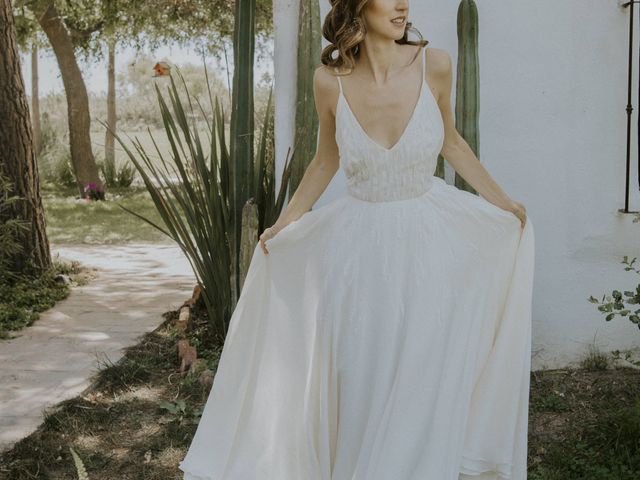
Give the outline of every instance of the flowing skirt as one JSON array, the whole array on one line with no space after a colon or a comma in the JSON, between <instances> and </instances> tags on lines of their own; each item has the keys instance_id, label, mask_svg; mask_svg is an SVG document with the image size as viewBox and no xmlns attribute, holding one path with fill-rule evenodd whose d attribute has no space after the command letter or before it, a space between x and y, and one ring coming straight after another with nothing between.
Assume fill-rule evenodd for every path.
<instances>
[{"instance_id":1,"label":"flowing skirt","mask_svg":"<svg viewBox=\"0 0 640 480\"><path fill-rule=\"evenodd\" d=\"M417 198L384 202L368 202L347 194L301 216L266 242L270 254L266 256L257 244L230 326L209 397L187 455L179 466L187 480L524 480L527 475L527 437L531 344L531 314L534 260L534 233L530 217L523 228L518 217L435 176L431 189Z\"/></svg>"}]
</instances>

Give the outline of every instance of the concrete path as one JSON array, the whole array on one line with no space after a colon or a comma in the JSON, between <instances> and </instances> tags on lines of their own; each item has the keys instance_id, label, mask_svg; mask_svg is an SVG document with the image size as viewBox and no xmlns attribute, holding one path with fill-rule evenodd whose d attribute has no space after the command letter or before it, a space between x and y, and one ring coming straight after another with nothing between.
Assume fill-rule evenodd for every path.
<instances>
[{"instance_id":1,"label":"concrete path","mask_svg":"<svg viewBox=\"0 0 640 480\"><path fill-rule=\"evenodd\" d=\"M78 260L84 265L96 268L96 278L84 286L73 288L69 297L41 315L33 325L13 334L16 338L0 341L0 451L5 450L36 429L43 419L43 409L79 394L90 385L91 376L108 360L115 363L122 357L122 348L136 343L137 336L153 330L164 320L161 313L178 307L191 296L196 280L188 261L177 246L152 244L128 244L124 245L52 245L51 250L54 258L58 253L63 260Z\"/></svg>"}]
</instances>

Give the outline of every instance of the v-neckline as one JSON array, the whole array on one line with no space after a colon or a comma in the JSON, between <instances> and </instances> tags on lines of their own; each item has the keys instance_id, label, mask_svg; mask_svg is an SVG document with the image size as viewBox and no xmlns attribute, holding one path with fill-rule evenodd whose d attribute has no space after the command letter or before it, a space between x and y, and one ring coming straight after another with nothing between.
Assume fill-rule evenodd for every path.
<instances>
[{"instance_id":1,"label":"v-neckline","mask_svg":"<svg viewBox=\"0 0 640 480\"><path fill-rule=\"evenodd\" d=\"M339 95L342 99L351 117L364 137L375 146L388 153L394 151L403 140L412 124L423 97L426 81L423 73L419 95L409 119L399 138L392 146L388 148L380 144L371 137L365 130L354 114L342 90L340 91Z\"/></svg>"}]
</instances>

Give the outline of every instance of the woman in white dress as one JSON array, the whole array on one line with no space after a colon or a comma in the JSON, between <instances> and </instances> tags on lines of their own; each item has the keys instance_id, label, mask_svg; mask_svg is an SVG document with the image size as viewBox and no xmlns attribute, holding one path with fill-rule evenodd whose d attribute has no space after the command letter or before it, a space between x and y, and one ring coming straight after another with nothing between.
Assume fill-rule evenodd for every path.
<instances>
[{"instance_id":1,"label":"woman in white dress","mask_svg":"<svg viewBox=\"0 0 640 480\"><path fill-rule=\"evenodd\" d=\"M527 430L531 341L531 309L534 263L534 233L524 208L497 185L456 130L451 109L451 59L446 51L407 40L409 3L401 0L333 0L322 31L329 42L314 77L315 103L320 121L318 149L301 183L277 222L260 235L230 326L209 397L187 455L180 465L186 480L524 480L527 475ZM479 195L457 189L434 175L439 152L475 188ZM340 167L347 178L347 193L321 207L310 210Z\"/></svg>"}]
</instances>

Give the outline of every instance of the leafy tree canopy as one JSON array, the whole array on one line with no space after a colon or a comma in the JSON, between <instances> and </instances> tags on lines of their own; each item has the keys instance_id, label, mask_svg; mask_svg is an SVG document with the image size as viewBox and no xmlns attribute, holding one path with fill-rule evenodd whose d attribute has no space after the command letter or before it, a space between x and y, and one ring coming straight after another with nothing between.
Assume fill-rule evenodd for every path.
<instances>
[{"instance_id":1,"label":"leafy tree canopy","mask_svg":"<svg viewBox=\"0 0 640 480\"><path fill-rule=\"evenodd\" d=\"M234 22L235 0L14 0L14 9L19 43L24 49L34 42L46 45L38 26L37 15L53 4L62 17L77 50L85 55L95 58L103 55L105 42L111 40L140 49L146 47L153 49L167 44L190 45L210 55L218 56L225 42L232 41ZM257 0L256 13L256 35L265 37L272 33L272 2L268 0Z\"/></svg>"}]
</instances>

